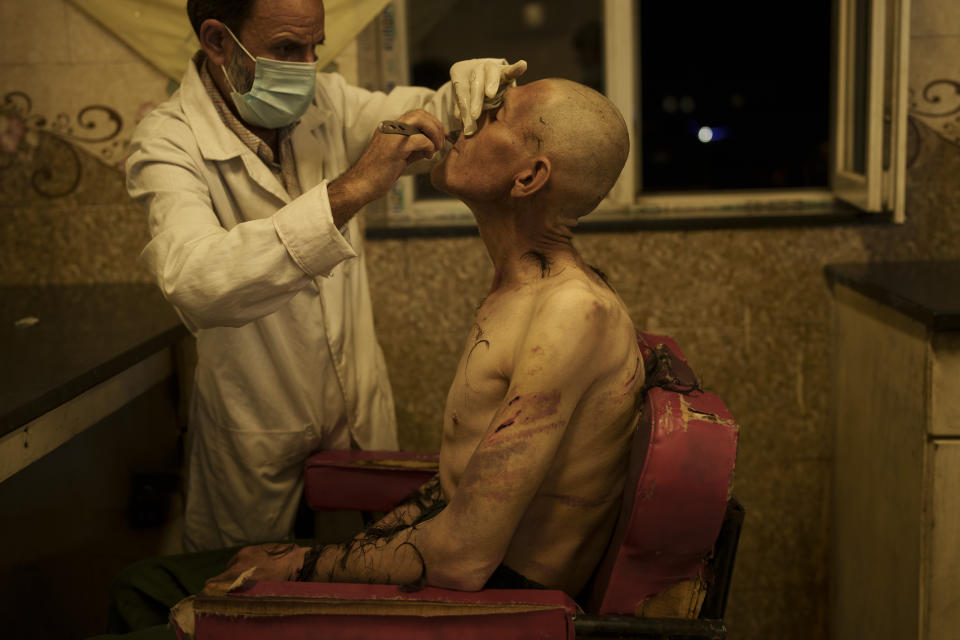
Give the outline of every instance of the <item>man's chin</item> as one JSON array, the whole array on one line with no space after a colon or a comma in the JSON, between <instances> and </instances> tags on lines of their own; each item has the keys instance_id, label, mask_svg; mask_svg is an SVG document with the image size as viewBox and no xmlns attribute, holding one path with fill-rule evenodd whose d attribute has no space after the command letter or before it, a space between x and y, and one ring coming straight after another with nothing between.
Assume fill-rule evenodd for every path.
<instances>
[{"instance_id":1,"label":"man's chin","mask_svg":"<svg viewBox=\"0 0 960 640\"><path fill-rule=\"evenodd\" d=\"M454 195L450 190L446 178L446 159L445 159L431 168L430 176L431 185L436 189L449 195Z\"/></svg>"}]
</instances>

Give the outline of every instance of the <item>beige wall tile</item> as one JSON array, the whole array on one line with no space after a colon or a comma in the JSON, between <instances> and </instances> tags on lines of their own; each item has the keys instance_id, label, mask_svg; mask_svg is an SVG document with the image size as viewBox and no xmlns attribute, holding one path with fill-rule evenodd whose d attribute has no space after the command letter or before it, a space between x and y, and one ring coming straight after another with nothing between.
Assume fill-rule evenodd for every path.
<instances>
[{"instance_id":1,"label":"beige wall tile","mask_svg":"<svg viewBox=\"0 0 960 640\"><path fill-rule=\"evenodd\" d=\"M960 35L960 4L954 0L911 0L911 36Z\"/></svg>"},{"instance_id":2,"label":"beige wall tile","mask_svg":"<svg viewBox=\"0 0 960 640\"><path fill-rule=\"evenodd\" d=\"M138 262L138 255L149 239L145 217L142 211L133 203L74 207L51 205L42 201L27 207L4 207L0 213L0 284L64 284L110 282L151 282L150 278Z\"/></svg>"},{"instance_id":3,"label":"beige wall tile","mask_svg":"<svg viewBox=\"0 0 960 640\"><path fill-rule=\"evenodd\" d=\"M141 58L113 34L104 28L95 20L81 10L68 3L64 3L70 56L70 61L75 64L104 63L121 63L140 62Z\"/></svg>"},{"instance_id":4,"label":"beige wall tile","mask_svg":"<svg viewBox=\"0 0 960 640\"><path fill-rule=\"evenodd\" d=\"M68 63L70 59L67 31L66 11L63 0L3 0L0 4L0 62L6 65Z\"/></svg>"},{"instance_id":5,"label":"beige wall tile","mask_svg":"<svg viewBox=\"0 0 960 640\"><path fill-rule=\"evenodd\" d=\"M829 507L829 477L830 463L828 459L800 459L777 461L767 459L762 462L763 470L740 465L734 492L747 511L738 551L736 571L738 589L764 588L782 589L823 583L826 577L827 534Z\"/></svg>"},{"instance_id":6,"label":"beige wall tile","mask_svg":"<svg viewBox=\"0 0 960 640\"><path fill-rule=\"evenodd\" d=\"M71 65L49 65L45 64L14 66L6 71L0 81L0 89L26 91L33 99L36 110L52 115L62 111L69 112L91 104L102 104L122 113L136 113L136 109L144 102L166 99L166 79L144 63L136 62Z\"/></svg>"},{"instance_id":7,"label":"beige wall tile","mask_svg":"<svg viewBox=\"0 0 960 640\"><path fill-rule=\"evenodd\" d=\"M733 588L728 605L726 620L729 640L775 639L780 640L819 640L827 637L826 612L820 604L824 595L821 585L813 584L787 588L758 588L741 590L739 586L739 575L735 571Z\"/></svg>"}]
</instances>

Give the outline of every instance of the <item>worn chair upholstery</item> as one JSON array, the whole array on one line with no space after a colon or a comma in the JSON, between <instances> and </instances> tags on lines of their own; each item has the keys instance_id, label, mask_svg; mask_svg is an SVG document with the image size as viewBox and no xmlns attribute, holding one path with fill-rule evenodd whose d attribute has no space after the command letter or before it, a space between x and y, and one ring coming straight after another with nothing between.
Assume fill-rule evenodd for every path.
<instances>
[{"instance_id":1,"label":"worn chair upholstery","mask_svg":"<svg viewBox=\"0 0 960 640\"><path fill-rule=\"evenodd\" d=\"M587 588L579 597L582 609L564 592L545 590L489 590L467 593L431 588L407 594L396 586L252 582L224 597L197 597L194 608L196 638L291 638L322 637L327 638L370 637L377 631L404 638L445 637L550 637L725 638L726 631L722 619L744 510L730 495L738 437L738 426L720 398L702 390L674 339L640 332L638 337L649 382L634 437L620 515L606 553ZM305 465L306 502L314 509L355 509L384 512L436 474L437 455L420 453L333 451L314 454Z\"/></svg>"}]
</instances>

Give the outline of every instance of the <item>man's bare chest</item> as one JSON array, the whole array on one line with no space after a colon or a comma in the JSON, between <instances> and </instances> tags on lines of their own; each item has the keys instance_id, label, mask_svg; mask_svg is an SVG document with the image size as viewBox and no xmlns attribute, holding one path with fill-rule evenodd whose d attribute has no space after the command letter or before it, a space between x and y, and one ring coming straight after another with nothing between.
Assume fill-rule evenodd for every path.
<instances>
[{"instance_id":1,"label":"man's bare chest","mask_svg":"<svg viewBox=\"0 0 960 640\"><path fill-rule=\"evenodd\" d=\"M508 393L518 341L522 330L522 316L514 306L503 306L487 312L481 311L463 343L463 348L454 379L448 393L444 416L443 448L445 456L455 466L464 465L489 428L491 421Z\"/></svg>"},{"instance_id":2,"label":"man's bare chest","mask_svg":"<svg viewBox=\"0 0 960 640\"><path fill-rule=\"evenodd\" d=\"M447 410L457 412L457 422L471 424L481 422L485 414L494 412L506 393L511 373L511 349L504 331L496 323L483 325L477 323L473 327L464 343L463 349L447 399Z\"/></svg>"}]
</instances>

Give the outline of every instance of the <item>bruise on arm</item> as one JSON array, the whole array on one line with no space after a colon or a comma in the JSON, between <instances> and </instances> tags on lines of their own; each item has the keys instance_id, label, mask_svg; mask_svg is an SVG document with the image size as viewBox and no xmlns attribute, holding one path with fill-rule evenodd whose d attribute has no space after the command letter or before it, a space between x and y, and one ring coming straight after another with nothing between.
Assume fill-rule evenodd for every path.
<instances>
[{"instance_id":1,"label":"bruise on arm","mask_svg":"<svg viewBox=\"0 0 960 640\"><path fill-rule=\"evenodd\" d=\"M494 434L499 432L515 424L528 424L543 418L548 418L557 414L561 398L560 390L533 392L523 395L515 395L508 401L507 405L514 408L513 415L494 429Z\"/></svg>"}]
</instances>

